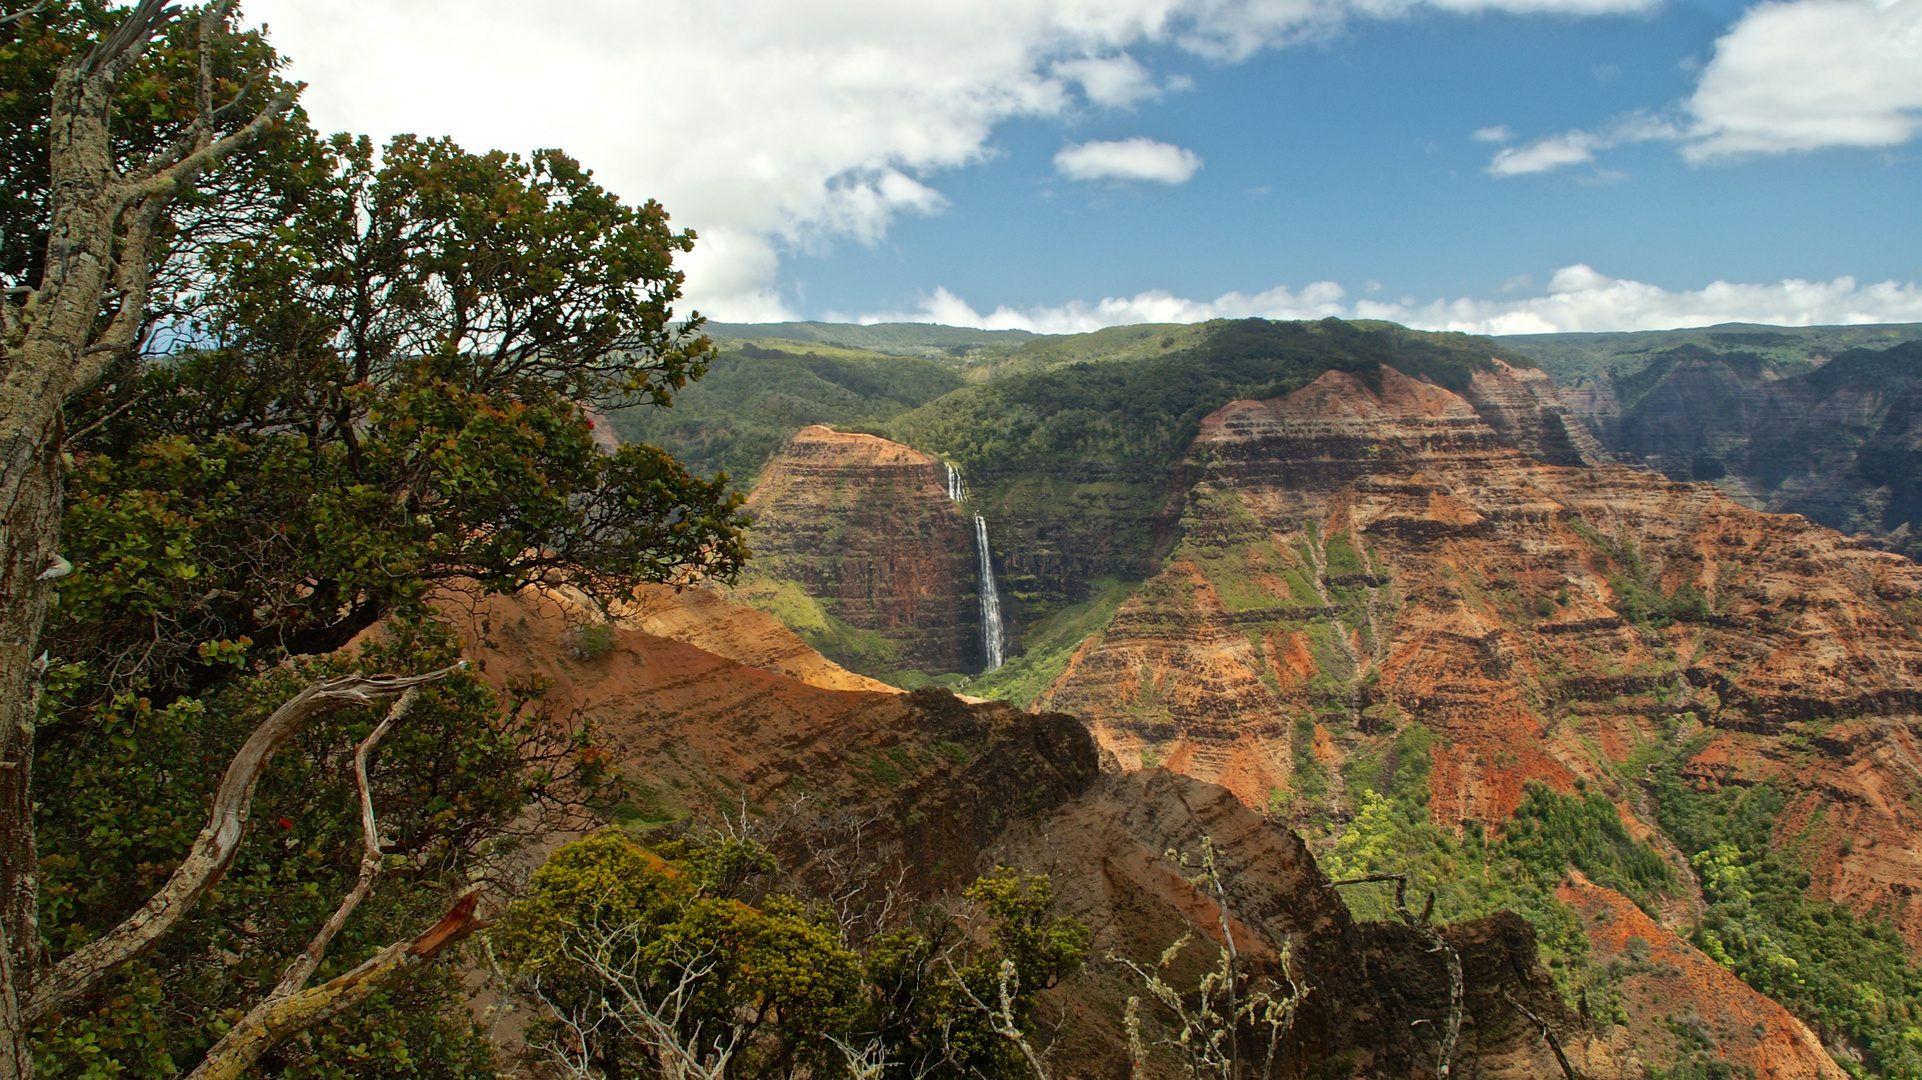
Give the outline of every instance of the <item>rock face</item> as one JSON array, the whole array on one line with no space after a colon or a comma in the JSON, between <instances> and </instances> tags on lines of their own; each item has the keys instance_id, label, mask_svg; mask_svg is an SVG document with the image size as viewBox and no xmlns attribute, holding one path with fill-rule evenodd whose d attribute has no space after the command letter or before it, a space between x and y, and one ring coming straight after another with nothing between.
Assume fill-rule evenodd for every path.
<instances>
[{"instance_id":1,"label":"rock face","mask_svg":"<svg viewBox=\"0 0 1922 1080\"><path fill-rule=\"evenodd\" d=\"M877 437L837 432L819 425L801 430L771 463L746 507L756 522L748 539L755 555L748 574L732 598L774 614L828 657L862 674L974 672L982 667L973 527L947 493L947 469L938 458Z\"/></svg>"},{"instance_id":2,"label":"rock face","mask_svg":"<svg viewBox=\"0 0 1922 1080\"><path fill-rule=\"evenodd\" d=\"M1171 984L1191 989L1216 962L1221 912L1212 893L1191 884L1168 851L1199 857L1204 836L1215 844L1237 950L1252 970L1279 973L1283 965L1311 989L1277 1058L1276 1075L1309 1075L1342 1061L1358 1076L1435 1078L1452 999L1446 958L1404 925L1356 922L1299 837L1251 812L1224 790L1162 769L1109 776L1043 821L1019 827L989 852L998 863L1052 867L1060 904L1096 929L1090 955L1128 957L1148 968L1185 931L1196 940L1168 970ZM1536 959L1533 932L1520 918L1505 913L1442 930L1463 968L1462 1023L1449 1076L1543 1078L1563 1075L1532 1013L1547 1025L1567 1051L1598 1066L1615 1057L1571 1015ZM1117 965L1091 965L1059 991L1071 1019L1057 1059L1072 1064L1071 1076L1128 1078L1126 1038L1118 1022L1126 997L1143 993ZM1174 1077L1172 1057L1149 1062Z\"/></svg>"},{"instance_id":3,"label":"rock face","mask_svg":"<svg viewBox=\"0 0 1922 1080\"><path fill-rule=\"evenodd\" d=\"M1003 703L967 704L939 688L912 693L832 689L731 660L687 643L614 624L586 651L565 603L531 593L479 600L461 615L463 637L482 676L499 688L540 679L550 687L541 701L554 716L589 723L612 763L637 784L634 800L614 816L629 825L661 825L695 813L749 814L783 822L784 863L804 877L814 872L814 853L853 821L863 837L864 857L902 870L901 888L930 896L972 880L979 851L1016 815L1041 816L1086 787L1097 774L1096 750L1079 723L1066 715L1024 713Z\"/></svg>"},{"instance_id":4,"label":"rock face","mask_svg":"<svg viewBox=\"0 0 1922 1080\"><path fill-rule=\"evenodd\" d=\"M1193 979L1214 962L1206 936L1217 932L1216 908L1163 854L1171 848L1196 854L1204 835L1215 843L1228 888L1237 947L1255 968L1279 973L1284 949L1292 976L1311 991L1278 1060L1292 1075L1342 1062L1365 1068L1361 1075L1436 1076L1437 1024L1451 1009L1446 962L1405 926L1356 923L1297 835L1248 811L1229 791L1163 770L1103 778L1096 768L1096 745L1074 717L961 700L935 687L910 694L831 689L749 666L615 621L584 656L571 601L528 593L465 604L459 619L478 671L497 686L549 679L546 703L555 715L590 720L616 766L636 780L639 794L618 816L635 828L659 827L684 814L750 813L764 824L791 875L784 887L808 896L832 896L882 926L1000 864L1049 872L1063 909L1095 927L1094 958L1113 952L1149 963L1190 927L1201 943L1171 974ZM1535 958L1532 931L1512 915L1442 929L1464 967L1463 1022L1452 1075L1529 1080L1557 1073L1539 1026L1519 1012L1525 1007L1584 1060L1613 1060L1566 1008ZM1068 1077L1128 1077L1127 1042L1115 1019L1128 992L1113 966L1098 960L1052 992L1061 1011L1074 1019L1056 1056ZM657 594L648 625L686 623L665 609L688 595ZM689 610L751 626L756 620L694 597ZM1155 1060L1150 1076L1177 1077L1172 1060Z\"/></svg>"},{"instance_id":5,"label":"rock face","mask_svg":"<svg viewBox=\"0 0 1922 1080\"><path fill-rule=\"evenodd\" d=\"M1716 482L1744 501L1761 509L1799 513L1847 533L1868 532L1913 555L1922 552L1914 543L1922 531L1922 343L1910 342L1884 350L1855 349L1843 352L1815 370L1782 379L1760 354L1684 347L1660 355L1637 379L1649 387L1625 409L1597 401L1592 421L1612 449L1639 457L1673 478Z\"/></svg>"},{"instance_id":6,"label":"rock face","mask_svg":"<svg viewBox=\"0 0 1922 1080\"><path fill-rule=\"evenodd\" d=\"M1922 912L1906 905L1922 881L1921 818L1908 800L1922 791L1912 745L1922 726L1922 568L1796 517L1754 513L1706 484L1684 484L1622 466L1550 466L1519 451L1460 396L1385 369L1379 392L1335 371L1283 399L1231 403L1208 418L1195 445L1183 532L1165 568L1082 646L1042 703L1082 715L1124 766L1156 761L1229 787L1252 807L1340 803L1343 765L1412 720L1436 734L1430 812L1445 827L1506 820L1533 778L1567 791L1580 779L1608 791L1637 829L1642 794L1615 769L1637 746L1713 731L1691 769L1750 782L1772 777L1795 797L1779 829L1819 817L1829 894L1859 908L1888 903L1913 941L1922 940ZM1848 828L1903 840L1873 849L1842 843ZM1812 758L1799 749L1812 734L1835 740L1839 753Z\"/></svg>"},{"instance_id":7,"label":"rock face","mask_svg":"<svg viewBox=\"0 0 1922 1080\"><path fill-rule=\"evenodd\" d=\"M747 666L782 675L824 689L900 693L900 689L848 670L825 658L771 615L728 602L715 592L699 587L678 589L662 585L644 585L636 589L630 601L617 607L613 614L619 626L678 641Z\"/></svg>"}]
</instances>

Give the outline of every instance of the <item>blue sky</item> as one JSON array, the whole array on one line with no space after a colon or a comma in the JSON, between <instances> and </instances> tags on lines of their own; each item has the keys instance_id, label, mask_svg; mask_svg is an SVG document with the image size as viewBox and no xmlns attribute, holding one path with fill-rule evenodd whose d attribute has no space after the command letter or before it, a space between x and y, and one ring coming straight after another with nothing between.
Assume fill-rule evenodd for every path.
<instances>
[{"instance_id":1,"label":"blue sky","mask_svg":"<svg viewBox=\"0 0 1922 1080\"><path fill-rule=\"evenodd\" d=\"M538 27L505 2L347 3L324 17L288 0L251 5L312 86L306 104L324 127L453 135L472 147L566 146L630 200L656 196L705 240L690 265L690 299L717 318L910 318L1063 331L1147 319L1338 314L1489 331L1634 329L1742 319L1784 323L1922 320L1922 156L1913 137L1922 100L1922 0L1788 0L1768 5L1637 0L1110 0L983 0L892 5L853 0L556 3Z\"/></svg>"}]
</instances>

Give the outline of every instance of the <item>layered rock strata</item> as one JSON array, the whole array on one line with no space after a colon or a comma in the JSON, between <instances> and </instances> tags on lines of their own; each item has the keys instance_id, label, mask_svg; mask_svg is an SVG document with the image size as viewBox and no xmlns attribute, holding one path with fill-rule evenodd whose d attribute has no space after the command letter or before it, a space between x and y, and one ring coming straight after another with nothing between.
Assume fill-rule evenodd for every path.
<instances>
[{"instance_id":1,"label":"layered rock strata","mask_svg":"<svg viewBox=\"0 0 1922 1080\"><path fill-rule=\"evenodd\" d=\"M1052 875L1061 911L1095 928L1094 962L1054 991L1050 1016L1070 1018L1054 1056L1067 1077L1129 1076L1126 1038L1115 1021L1131 989L1104 958L1111 952L1151 964L1176 936L1192 929L1197 943L1169 973L1193 981L1215 962L1209 935L1219 935L1215 903L1166 852L1198 853L1204 836L1214 844L1227 887L1236 944L1250 970L1290 975L1310 992L1276 1063L1286 1076L1343 1062L1364 1066L1364 1075L1435 1076L1439 1045L1436 1024L1451 1012L1446 960L1405 926L1356 923L1297 835L1248 811L1226 790L1163 770L1103 778L1096 769L1096 745L1074 717L964 701L936 688L905 694L832 689L742 664L616 619L584 652L572 598L530 592L451 605L480 674L498 687L548 683L544 704L553 715L592 724L600 747L637 786L634 801L616 816L643 833L689 818L749 815L781 854L788 890L834 902L869 930L896 925L923 901L938 899L999 864ZM1451 1059L1452 1075L1533 1080L1555 1066L1534 1014L1582 1061L1609 1052L1563 1004L1535 958L1532 934L1521 920L1505 915L1441 930L1464 970L1462 1035ZM654 594L649 626L687 625L672 606L752 627L757 620L706 598L668 591ZM1172 1057L1150 1060L1149 1076L1180 1076ZM727 630L714 636L739 648L744 635ZM778 661L787 650L750 644Z\"/></svg>"},{"instance_id":2,"label":"layered rock strata","mask_svg":"<svg viewBox=\"0 0 1922 1080\"><path fill-rule=\"evenodd\" d=\"M1751 512L1714 489L1620 466L1553 467L1514 449L1463 397L1384 368L1379 392L1334 371L1283 399L1231 403L1208 418L1196 443L1183 534L1166 567L1081 647L1042 703L1082 715L1125 766L1155 761L1228 786L1253 807L1342 807L1343 768L1413 721L1435 733L1430 812L1445 827L1506 820L1534 778L1568 791L1579 778L1609 791L1636 830L1650 831L1641 791L1616 769L1638 746L1675 745L1707 727L1714 735L1691 767L1751 783L1771 776L1795 796L1779 829L1812 821L1829 893L1857 908L1893 910L1913 941L1922 936L1922 916L1906 900L1922 883L1922 858L1913 854L1922 816L1922 760L1912 753L1922 704L1922 568L1795 517ZM1899 840L1872 848L1842 842L1849 828ZM1810 734L1834 739L1840 753L1810 757L1803 749Z\"/></svg>"},{"instance_id":3,"label":"layered rock strata","mask_svg":"<svg viewBox=\"0 0 1922 1080\"><path fill-rule=\"evenodd\" d=\"M746 506L755 523L748 538L755 556L735 598L775 614L831 659L870 676L913 670L930 673L977 671L982 665L972 523L947 494L947 468L938 458L874 436L837 432L818 425L801 430L770 464Z\"/></svg>"}]
</instances>

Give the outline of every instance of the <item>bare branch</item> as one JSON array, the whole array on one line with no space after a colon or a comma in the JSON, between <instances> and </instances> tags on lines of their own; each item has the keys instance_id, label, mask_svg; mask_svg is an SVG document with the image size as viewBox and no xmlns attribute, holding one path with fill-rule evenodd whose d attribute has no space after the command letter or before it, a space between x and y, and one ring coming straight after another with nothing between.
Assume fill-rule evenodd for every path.
<instances>
[{"instance_id":1,"label":"bare branch","mask_svg":"<svg viewBox=\"0 0 1922 1080\"><path fill-rule=\"evenodd\" d=\"M1430 953L1442 952L1449 973L1451 992L1450 1012L1438 1054L1437 1073L1441 1078L1450 1076L1452 1056L1459 1037L1463 1014L1464 980L1459 955L1430 921L1435 903L1435 894L1431 891L1419 917L1409 910L1405 903L1406 873L1369 875L1332 882L1331 887L1380 882L1395 882L1394 908L1405 924L1421 937Z\"/></svg>"},{"instance_id":2,"label":"bare branch","mask_svg":"<svg viewBox=\"0 0 1922 1080\"><path fill-rule=\"evenodd\" d=\"M322 713L343 705L363 705L440 679L462 666L458 664L417 676L344 676L314 682L273 712L252 734L234 757L214 797L210 819L169 881L139 910L101 938L71 954L37 980L22 1013L28 1023L86 989L123 964L149 951L222 875L239 848L258 781L275 754Z\"/></svg>"},{"instance_id":3,"label":"bare branch","mask_svg":"<svg viewBox=\"0 0 1922 1080\"><path fill-rule=\"evenodd\" d=\"M363 854L355 887L349 892L300 957L288 967L279 983L255 1011L262 1010L300 990L317 968L329 944L361 901L369 894L383 863L367 768L370 753L392 725L407 714L419 699L420 691L417 686L408 689L394 704L378 726L357 746L354 756L354 771L360 799Z\"/></svg>"},{"instance_id":4,"label":"bare branch","mask_svg":"<svg viewBox=\"0 0 1922 1080\"><path fill-rule=\"evenodd\" d=\"M1013 993L1018 987L1018 975L1015 963L1010 959L1003 959L998 976L998 1007L992 1007L982 1002L948 958L944 957L951 979L967 998L968 1006L986 1018L993 1032L1011 1043L1020 1053L1039 1080L1049 1080L1049 1075L1041 1058L1015 1020L1013 1006Z\"/></svg>"},{"instance_id":5,"label":"bare branch","mask_svg":"<svg viewBox=\"0 0 1922 1080\"><path fill-rule=\"evenodd\" d=\"M33 5L18 12L0 16L0 26L7 25L26 19L49 7L50 0L38 0Z\"/></svg>"},{"instance_id":6,"label":"bare branch","mask_svg":"<svg viewBox=\"0 0 1922 1080\"><path fill-rule=\"evenodd\" d=\"M290 1037L351 1010L422 963L427 962L445 948L487 924L473 915L480 893L468 893L431 929L414 939L392 944L358 967L326 983L278 1000L257 1017L252 1014L228 1030L186 1080L240 1080L267 1050Z\"/></svg>"},{"instance_id":7,"label":"bare branch","mask_svg":"<svg viewBox=\"0 0 1922 1080\"><path fill-rule=\"evenodd\" d=\"M75 73L82 78L96 77L110 84L144 52L147 44L158 30L178 14L178 9L169 5L165 0L144 0L109 34L100 40L76 66Z\"/></svg>"}]
</instances>

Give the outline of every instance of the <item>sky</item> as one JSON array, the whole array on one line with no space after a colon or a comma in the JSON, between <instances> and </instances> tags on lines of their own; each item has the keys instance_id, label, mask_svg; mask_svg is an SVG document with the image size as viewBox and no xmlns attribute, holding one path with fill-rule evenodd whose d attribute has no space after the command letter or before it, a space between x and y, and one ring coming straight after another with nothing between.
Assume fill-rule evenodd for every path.
<instances>
[{"instance_id":1,"label":"sky","mask_svg":"<svg viewBox=\"0 0 1922 1080\"><path fill-rule=\"evenodd\" d=\"M722 321L920 321L1060 333L1120 324L1230 317L1392 319L1415 327L1497 333L1657 329L1738 321L1795 325L1922 320L1922 0L1095 0L389 0L251 0L245 17L267 24L321 129L451 136L470 149L565 148L627 201L657 200L698 236L682 307Z\"/></svg>"}]
</instances>

